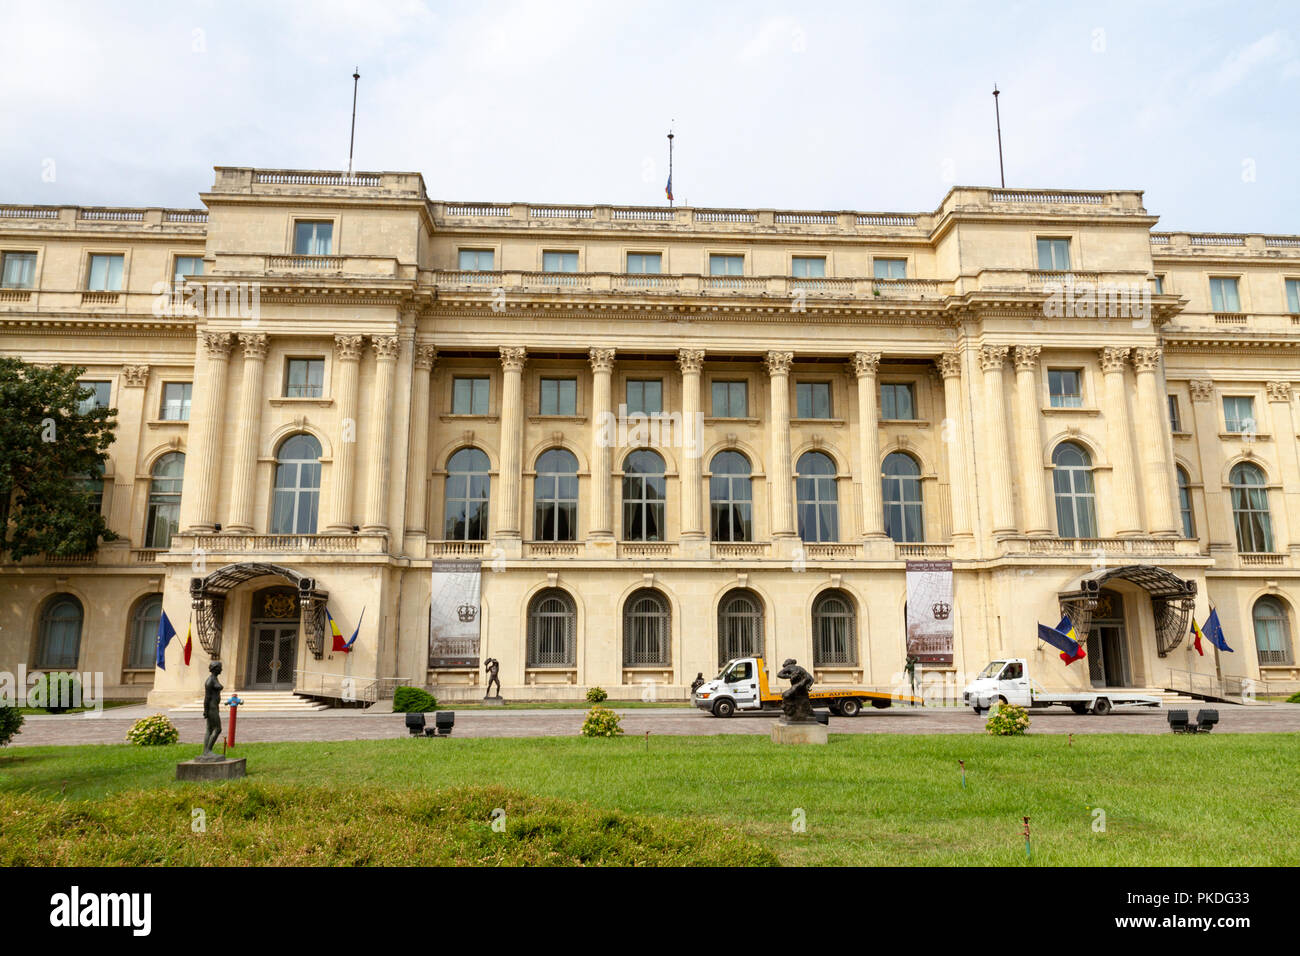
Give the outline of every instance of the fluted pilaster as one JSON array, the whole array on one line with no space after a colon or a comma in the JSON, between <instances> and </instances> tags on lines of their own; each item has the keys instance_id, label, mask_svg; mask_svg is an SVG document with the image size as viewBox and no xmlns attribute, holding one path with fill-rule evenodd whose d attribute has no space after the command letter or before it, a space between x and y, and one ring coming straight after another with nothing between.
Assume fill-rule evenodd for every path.
<instances>
[{"instance_id":1,"label":"fluted pilaster","mask_svg":"<svg viewBox=\"0 0 1300 956\"><path fill-rule=\"evenodd\" d=\"M334 434L333 461L327 512L327 531L334 533L348 533L354 526L353 498L354 494L357 429L359 364L364 345L364 337L360 335L335 335L334 387L338 417Z\"/></svg>"},{"instance_id":2,"label":"fluted pilaster","mask_svg":"<svg viewBox=\"0 0 1300 956\"><path fill-rule=\"evenodd\" d=\"M964 445L964 428L961 407L961 374L962 364L960 352L953 351L942 354L936 363L943 380L945 407L945 422L940 434L946 448L951 502L952 535L970 535L972 531L969 501L969 490Z\"/></svg>"},{"instance_id":3,"label":"fluted pilaster","mask_svg":"<svg viewBox=\"0 0 1300 956\"><path fill-rule=\"evenodd\" d=\"M770 379L770 419L772 450L769 485L772 505L772 538L793 538L798 534L794 518L790 432L789 373L793 358L793 351L769 351L766 355L766 366Z\"/></svg>"},{"instance_id":4,"label":"fluted pilaster","mask_svg":"<svg viewBox=\"0 0 1300 956\"><path fill-rule=\"evenodd\" d=\"M414 374L412 382L410 450L407 476L406 509L406 533L426 535L428 527L427 509L429 428L431 373L438 355L433 345L416 345L414 359Z\"/></svg>"},{"instance_id":5,"label":"fluted pilaster","mask_svg":"<svg viewBox=\"0 0 1300 956\"><path fill-rule=\"evenodd\" d=\"M878 406L879 391L877 375L881 352L858 351L853 354L851 364L857 382L859 414L859 466L863 505L862 520L863 536L884 538L882 483L879 443Z\"/></svg>"},{"instance_id":6,"label":"fluted pilaster","mask_svg":"<svg viewBox=\"0 0 1300 956\"><path fill-rule=\"evenodd\" d=\"M1137 382L1137 408L1144 440L1140 444L1143 450L1142 473L1142 486L1144 490L1148 531L1154 534L1180 534L1180 521L1175 504L1176 484L1167 449L1166 436L1170 429L1167 402L1159 385L1158 373L1161 357L1160 348L1136 348L1132 354Z\"/></svg>"},{"instance_id":7,"label":"fluted pilaster","mask_svg":"<svg viewBox=\"0 0 1300 956\"><path fill-rule=\"evenodd\" d=\"M230 510L226 530L237 532L252 532L257 459L257 445L261 429L262 391L269 336L264 333L240 333L238 339L243 355L243 365L237 421L237 441L232 470Z\"/></svg>"},{"instance_id":8,"label":"fluted pilaster","mask_svg":"<svg viewBox=\"0 0 1300 956\"><path fill-rule=\"evenodd\" d=\"M1135 469L1131 446L1131 430L1127 404L1125 375L1130 349L1106 347L1100 351L1100 362L1104 378L1104 413L1106 422L1107 450L1112 465L1111 480L1111 509L1114 516L1114 534L1139 534L1142 530L1139 516Z\"/></svg>"},{"instance_id":9,"label":"fluted pilaster","mask_svg":"<svg viewBox=\"0 0 1300 956\"><path fill-rule=\"evenodd\" d=\"M396 363L400 350L400 340L397 335L371 336L371 343L375 354L376 368L370 415L371 432L367 461L366 504L363 516L363 530L368 533L382 533L388 530L388 504L391 469L391 433L394 379Z\"/></svg>"},{"instance_id":10,"label":"fluted pilaster","mask_svg":"<svg viewBox=\"0 0 1300 956\"><path fill-rule=\"evenodd\" d=\"M984 383L984 407L992 520L994 533L1008 533L1016 530L1014 511L1011 491L1012 487L1011 462L1007 435L1003 369L1009 350L1009 346L982 346L980 352Z\"/></svg>"},{"instance_id":11,"label":"fluted pilaster","mask_svg":"<svg viewBox=\"0 0 1300 956\"><path fill-rule=\"evenodd\" d=\"M192 475L195 499L192 510L192 520L188 530L203 532L213 531L216 522L217 492L221 476L223 423L226 416L224 402L230 356L233 346L233 335L228 332L205 332L200 332L200 341L206 356L206 377L198 393L200 400L190 436L189 457L198 465L196 470L186 469L188 477Z\"/></svg>"},{"instance_id":12,"label":"fluted pilaster","mask_svg":"<svg viewBox=\"0 0 1300 956\"><path fill-rule=\"evenodd\" d=\"M1040 428L1039 363L1041 348L1036 346L1016 346L1014 353L1014 363L1016 371L1016 398L1017 456L1020 472L1020 490L1023 513L1023 530L1029 534L1051 534L1052 526L1048 510L1042 458L1042 441Z\"/></svg>"},{"instance_id":13,"label":"fluted pilaster","mask_svg":"<svg viewBox=\"0 0 1300 956\"><path fill-rule=\"evenodd\" d=\"M523 409L522 390L522 373L526 360L526 350L521 347L500 347L500 354L503 370L503 381L501 414L500 493L496 531L499 536L507 538L521 538L520 518L521 510Z\"/></svg>"}]
</instances>

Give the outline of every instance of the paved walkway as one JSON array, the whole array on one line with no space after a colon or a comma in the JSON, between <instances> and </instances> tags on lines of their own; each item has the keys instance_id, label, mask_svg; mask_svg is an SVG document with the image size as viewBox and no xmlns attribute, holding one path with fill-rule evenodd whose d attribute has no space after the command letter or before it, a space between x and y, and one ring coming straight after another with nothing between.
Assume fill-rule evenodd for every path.
<instances>
[{"instance_id":1,"label":"paved walkway","mask_svg":"<svg viewBox=\"0 0 1300 956\"><path fill-rule=\"evenodd\" d=\"M237 735L240 742L384 739L406 736L403 714L342 710L301 713L247 713L239 716ZM133 721L157 710L141 705L111 709L100 714L29 715L12 746L66 744L122 743ZM866 711L855 719L831 717L831 733L959 734L984 732L984 721L965 708L893 708L887 711ZM584 710L473 710L456 712L455 737L514 737L577 736L584 718ZM718 719L689 708L638 708L621 711L625 733L635 737L649 731L655 735L768 734L775 716L767 714ZM1131 733L1152 734L1168 733L1166 710L1142 708L1115 712L1105 717L1077 716L1062 708L1032 715L1031 734ZM1221 721L1214 733L1300 732L1300 705L1271 704L1246 707L1219 704ZM202 743L204 727L202 716L172 716L185 743Z\"/></svg>"}]
</instances>

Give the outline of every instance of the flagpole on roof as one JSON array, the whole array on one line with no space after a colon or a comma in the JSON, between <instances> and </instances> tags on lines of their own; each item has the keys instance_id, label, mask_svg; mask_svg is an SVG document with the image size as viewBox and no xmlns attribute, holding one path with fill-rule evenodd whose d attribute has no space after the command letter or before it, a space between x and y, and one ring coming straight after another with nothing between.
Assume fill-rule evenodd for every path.
<instances>
[{"instance_id":1,"label":"flagpole on roof","mask_svg":"<svg viewBox=\"0 0 1300 956\"><path fill-rule=\"evenodd\" d=\"M997 126L997 132L999 159L999 164L1001 183L1001 188L1005 189L1005 175L1003 163L1002 141L1000 127L999 91L995 83L992 94L995 101L995 114Z\"/></svg>"},{"instance_id":2,"label":"flagpole on roof","mask_svg":"<svg viewBox=\"0 0 1300 956\"><path fill-rule=\"evenodd\" d=\"M348 178L351 179L353 170L353 151L355 135L355 126L357 95L357 89L359 82L359 67L354 67L354 98L352 112L349 152L348 171Z\"/></svg>"},{"instance_id":3,"label":"flagpole on roof","mask_svg":"<svg viewBox=\"0 0 1300 956\"><path fill-rule=\"evenodd\" d=\"M673 155L673 148L674 134L670 125L670 130L667 135L669 159L669 173L668 178L667 193L671 209L674 205L674 201L672 191Z\"/></svg>"}]
</instances>

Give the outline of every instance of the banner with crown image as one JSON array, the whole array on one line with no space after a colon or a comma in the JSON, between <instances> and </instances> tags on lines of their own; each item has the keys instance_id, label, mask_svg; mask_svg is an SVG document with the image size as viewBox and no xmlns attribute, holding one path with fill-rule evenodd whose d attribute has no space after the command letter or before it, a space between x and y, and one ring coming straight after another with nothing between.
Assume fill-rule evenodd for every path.
<instances>
[{"instance_id":1,"label":"banner with crown image","mask_svg":"<svg viewBox=\"0 0 1300 956\"><path fill-rule=\"evenodd\" d=\"M480 652L481 585L481 564L477 561L438 560L433 562L430 615L429 667L478 667Z\"/></svg>"},{"instance_id":2,"label":"banner with crown image","mask_svg":"<svg viewBox=\"0 0 1300 956\"><path fill-rule=\"evenodd\" d=\"M906 627L908 656L920 663L953 664L953 586L951 561L907 561L906 567L907 611Z\"/></svg>"}]
</instances>

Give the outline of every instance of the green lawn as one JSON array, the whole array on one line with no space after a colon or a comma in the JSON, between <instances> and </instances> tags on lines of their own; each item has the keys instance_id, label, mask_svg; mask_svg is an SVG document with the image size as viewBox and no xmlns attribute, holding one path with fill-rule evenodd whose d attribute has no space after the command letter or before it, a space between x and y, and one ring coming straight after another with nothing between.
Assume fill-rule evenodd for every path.
<instances>
[{"instance_id":1,"label":"green lawn","mask_svg":"<svg viewBox=\"0 0 1300 956\"><path fill-rule=\"evenodd\" d=\"M715 824L787 864L1096 865L1295 865L1300 863L1300 807L1295 798L1296 734L1225 735L1097 735L1003 738L969 735L833 735L828 747L779 748L758 736L666 737L639 738L427 739L317 743L247 744L238 751L249 760L250 782L220 787L230 791L279 784L303 787L303 800L359 808L352 817L331 817L331 826L383 832L408 824L362 809L362 795L408 790L402 799L423 800L436 788L503 786L530 796L673 822ZM89 812L82 801L124 794L100 807L158 798L202 806L205 787L173 782L175 761L196 754L195 745L153 748L114 746L8 748L0 754L0 813L22 794L24 813L45 802L68 801L68 812ZM1033 859L1027 860L1020 831L1022 816L1031 816ZM1094 832L1093 807L1106 811L1105 832ZM0 852L19 835L0 827ZM967 787L961 788L957 760L966 760ZM175 851L161 851L160 860L178 861ZM154 793L132 798L123 792L143 789ZM804 833L791 828L802 810Z\"/></svg>"},{"instance_id":2,"label":"green lawn","mask_svg":"<svg viewBox=\"0 0 1300 956\"><path fill-rule=\"evenodd\" d=\"M440 703L437 710L535 710L540 709L549 710L590 709L593 705L584 701L512 701L499 705L486 705L476 702L466 702L452 701ZM611 699L601 702L601 706L619 710L649 708L692 708L692 704L682 701L667 701L649 702L638 700L631 701Z\"/></svg>"}]
</instances>

